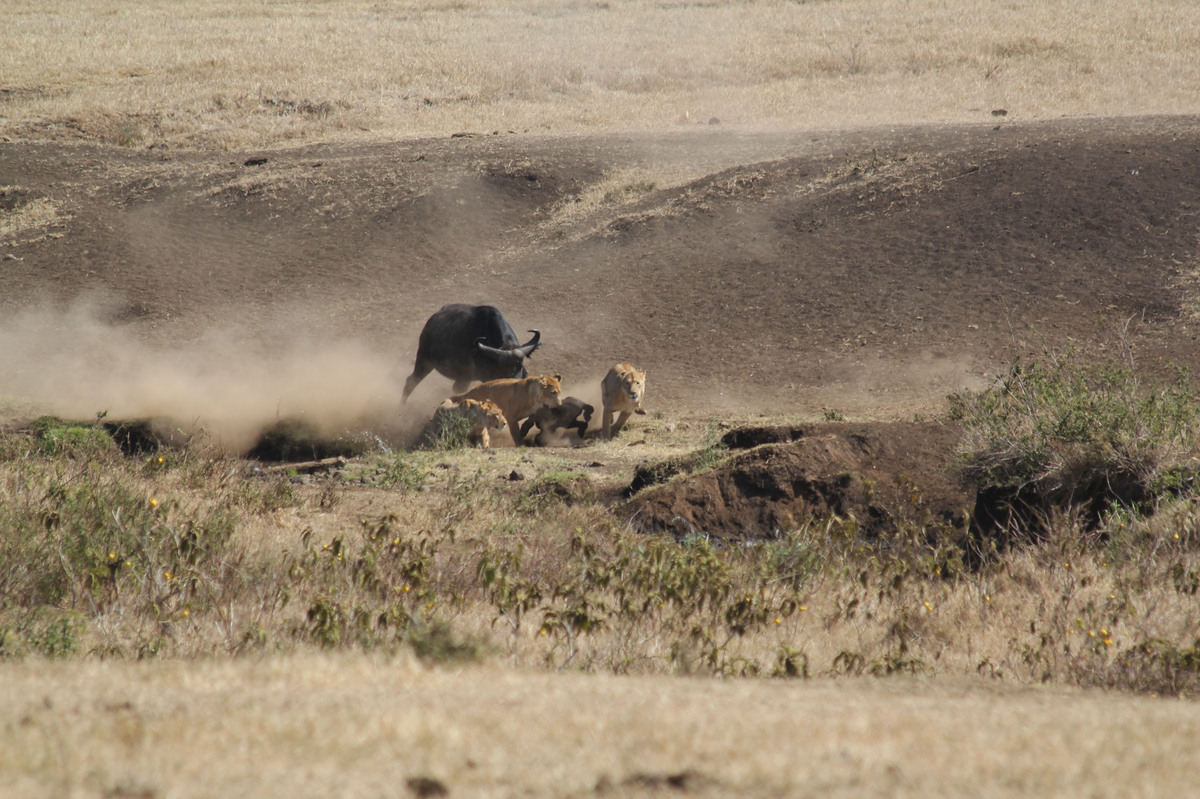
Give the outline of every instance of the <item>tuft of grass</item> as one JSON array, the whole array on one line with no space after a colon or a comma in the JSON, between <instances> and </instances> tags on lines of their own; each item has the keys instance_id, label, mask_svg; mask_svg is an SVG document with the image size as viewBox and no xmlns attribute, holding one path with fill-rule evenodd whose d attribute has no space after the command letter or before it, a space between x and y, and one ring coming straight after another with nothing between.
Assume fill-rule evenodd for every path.
<instances>
[{"instance_id":1,"label":"tuft of grass","mask_svg":"<svg viewBox=\"0 0 1200 799\"><path fill-rule=\"evenodd\" d=\"M18 187L0 186L0 244L11 244L29 236L37 237L52 227L61 226L69 219L51 199L42 197L34 198L25 197Z\"/></svg>"},{"instance_id":2,"label":"tuft of grass","mask_svg":"<svg viewBox=\"0 0 1200 799\"><path fill-rule=\"evenodd\" d=\"M707 471L715 468L725 461L730 454L728 446L723 439L724 428L720 422L710 422L705 429L703 445L696 455L694 471L698 472Z\"/></svg>"},{"instance_id":3,"label":"tuft of grass","mask_svg":"<svg viewBox=\"0 0 1200 799\"><path fill-rule=\"evenodd\" d=\"M583 503L595 501L596 492L588 475L580 469L549 469L538 475L527 488L516 497L514 506L518 512L529 514L543 511L563 503Z\"/></svg>"}]
</instances>

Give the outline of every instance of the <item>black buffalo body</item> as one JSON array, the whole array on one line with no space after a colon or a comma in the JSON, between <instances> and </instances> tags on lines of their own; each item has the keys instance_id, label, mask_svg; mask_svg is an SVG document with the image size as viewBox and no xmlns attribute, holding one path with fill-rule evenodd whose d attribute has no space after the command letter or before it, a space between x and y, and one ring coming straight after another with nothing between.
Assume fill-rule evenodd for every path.
<instances>
[{"instance_id":1,"label":"black buffalo body","mask_svg":"<svg viewBox=\"0 0 1200 799\"><path fill-rule=\"evenodd\" d=\"M520 344L511 327L496 307L487 305L448 304L432 315L427 321L421 333L413 372L407 379L403 394L404 401L422 380L433 370L453 380L453 393L464 392L473 381L484 381L506 378L523 378L528 376L524 362L540 345L540 331L531 329L533 336L526 344Z\"/></svg>"}]
</instances>

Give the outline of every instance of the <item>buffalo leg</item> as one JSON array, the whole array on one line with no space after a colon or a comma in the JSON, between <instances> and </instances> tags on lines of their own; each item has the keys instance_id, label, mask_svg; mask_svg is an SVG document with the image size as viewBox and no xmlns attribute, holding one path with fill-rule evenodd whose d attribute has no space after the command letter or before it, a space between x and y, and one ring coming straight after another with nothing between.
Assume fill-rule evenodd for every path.
<instances>
[{"instance_id":1,"label":"buffalo leg","mask_svg":"<svg viewBox=\"0 0 1200 799\"><path fill-rule=\"evenodd\" d=\"M406 380L402 401L406 402L409 396L416 387L432 370L432 366L418 360L412 373Z\"/></svg>"}]
</instances>

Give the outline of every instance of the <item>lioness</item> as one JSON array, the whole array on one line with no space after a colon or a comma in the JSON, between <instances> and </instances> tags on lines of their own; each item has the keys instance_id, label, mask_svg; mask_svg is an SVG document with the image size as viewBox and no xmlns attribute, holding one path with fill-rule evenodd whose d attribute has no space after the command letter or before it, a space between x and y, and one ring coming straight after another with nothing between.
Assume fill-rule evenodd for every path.
<instances>
[{"instance_id":1,"label":"lioness","mask_svg":"<svg viewBox=\"0 0 1200 799\"><path fill-rule=\"evenodd\" d=\"M602 435L607 439L617 434L632 414L646 414L640 405L644 392L645 372L636 369L627 363L620 363L613 366L602 381L602 398L603 406ZM620 414L614 425L613 421L614 413Z\"/></svg>"},{"instance_id":2,"label":"lioness","mask_svg":"<svg viewBox=\"0 0 1200 799\"><path fill-rule=\"evenodd\" d=\"M560 376L534 376L536 377L500 379L484 382L465 392L451 396L450 400L457 403L467 399L492 401L500 408L516 446L521 446L519 422L543 407L558 407L560 403Z\"/></svg>"},{"instance_id":3,"label":"lioness","mask_svg":"<svg viewBox=\"0 0 1200 799\"><path fill-rule=\"evenodd\" d=\"M586 433L587 429L594 412L594 407L574 397L561 398L560 407L544 407L539 409L521 425L521 437L523 441L535 424L540 429L535 442L544 446L553 443L559 430L576 430L581 442ZM577 419L582 413L583 419Z\"/></svg>"},{"instance_id":4,"label":"lioness","mask_svg":"<svg viewBox=\"0 0 1200 799\"><path fill-rule=\"evenodd\" d=\"M432 444L447 433L456 429L461 418L466 420L468 442L482 449L488 449L490 445L489 430L502 431L507 425L502 411L495 403L488 400L480 401L466 399L461 402L445 401L437 408L425 434L426 442Z\"/></svg>"}]
</instances>

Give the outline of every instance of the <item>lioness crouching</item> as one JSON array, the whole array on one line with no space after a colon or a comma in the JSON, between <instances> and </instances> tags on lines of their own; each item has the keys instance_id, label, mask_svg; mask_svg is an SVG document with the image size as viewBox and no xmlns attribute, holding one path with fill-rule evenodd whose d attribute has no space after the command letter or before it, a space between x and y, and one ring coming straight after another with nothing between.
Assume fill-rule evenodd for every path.
<instances>
[{"instance_id":1,"label":"lioness crouching","mask_svg":"<svg viewBox=\"0 0 1200 799\"><path fill-rule=\"evenodd\" d=\"M500 408L516 446L521 446L520 421L532 415L542 407L559 407L561 387L559 376L534 376L536 377L501 379L484 382L465 392L451 396L450 400L457 403L469 399L479 401L489 400Z\"/></svg>"},{"instance_id":2,"label":"lioness crouching","mask_svg":"<svg viewBox=\"0 0 1200 799\"><path fill-rule=\"evenodd\" d=\"M559 437L559 431L577 431L580 443L585 436L591 419L594 413L594 407L574 397L561 398L560 407L543 407L534 412L521 426L520 436L523 441L535 424L539 430L536 441L541 446L553 445Z\"/></svg>"},{"instance_id":3,"label":"lioness crouching","mask_svg":"<svg viewBox=\"0 0 1200 799\"><path fill-rule=\"evenodd\" d=\"M501 431L506 427L506 421L500 408L493 402L486 400L465 399L460 403L448 399L435 410L433 418L427 427L423 437L425 444L432 445L451 439L465 431L467 442L482 449L488 449L490 445L490 430Z\"/></svg>"},{"instance_id":4,"label":"lioness crouching","mask_svg":"<svg viewBox=\"0 0 1200 799\"><path fill-rule=\"evenodd\" d=\"M640 405L644 393L645 371L638 370L627 363L620 363L613 366L602 381L602 399L603 405L602 434L605 439L609 439L618 433L632 414L646 414ZM619 414L614 425L613 419L614 413Z\"/></svg>"}]
</instances>

